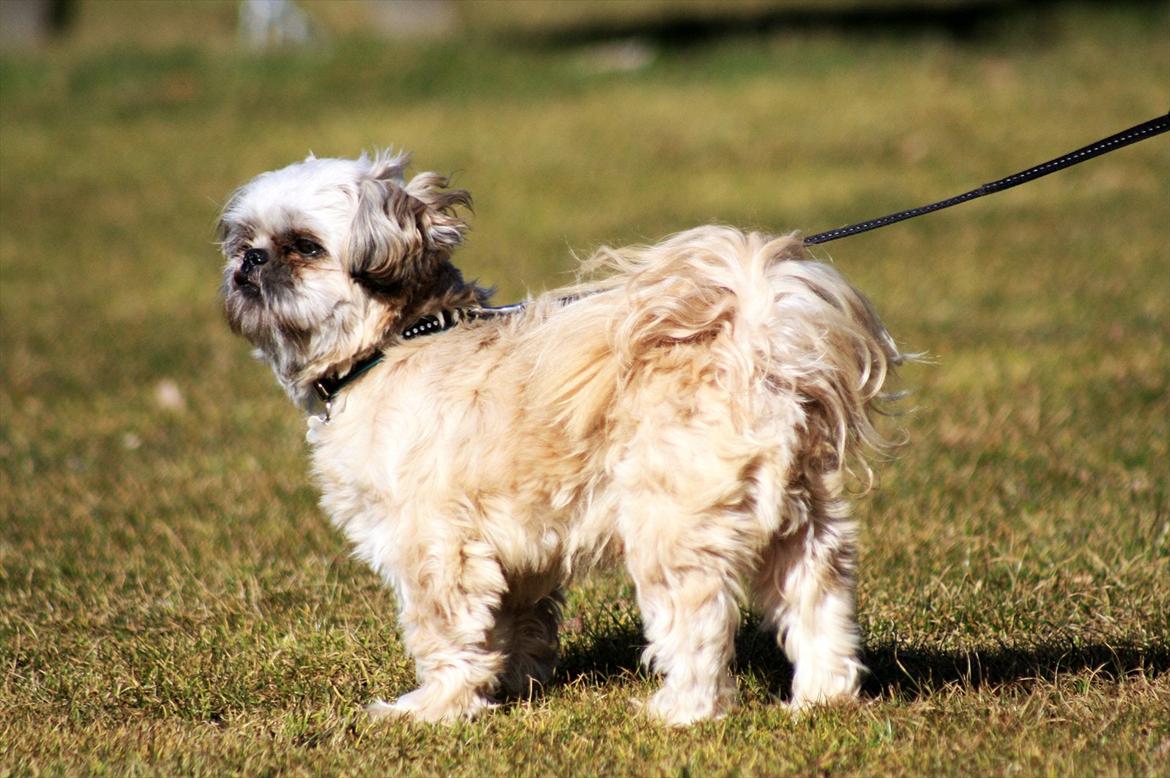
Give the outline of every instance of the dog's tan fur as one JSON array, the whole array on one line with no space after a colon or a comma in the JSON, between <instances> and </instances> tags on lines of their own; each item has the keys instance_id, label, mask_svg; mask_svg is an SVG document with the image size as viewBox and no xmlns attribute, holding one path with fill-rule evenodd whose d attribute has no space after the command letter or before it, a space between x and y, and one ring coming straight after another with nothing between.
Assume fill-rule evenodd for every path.
<instances>
[{"instance_id":1,"label":"dog's tan fur","mask_svg":"<svg viewBox=\"0 0 1170 778\"><path fill-rule=\"evenodd\" d=\"M721 715L735 699L729 668L741 601L754 606L777 631L794 666L793 703L799 706L855 696L861 670L853 611L855 532L844 497L848 467L865 477L861 447L882 445L870 418L888 371L901 357L867 301L831 268L805 259L800 240L709 226L690 230L655 246L599 251L586 268L602 279L539 297L519 314L464 324L438 335L403 341L398 334L417 316L454 305L479 304L487 295L462 281L448 259L464 228L454 209L466 200L429 173L405 183L403 157L352 161L311 159L256 180L238 192L224 212L226 307L233 326L258 345L293 398L306 403L313 379L345 371L361 356L380 348L385 360L341 393L328 420L309 417L313 466L328 513L366 561L396 589L405 644L416 661L420 687L392 703L374 703L371 712L445 721L472 716L502 694L524 694L549 679L555 657L562 588L576 573L620 559L634 580L648 640L646 658L665 678L647 708L655 718L678 724ZM238 284L242 250L267 246L273 258L253 278L258 294L243 294ZM325 252L308 263L279 248L291 233L317 236Z\"/></svg>"}]
</instances>

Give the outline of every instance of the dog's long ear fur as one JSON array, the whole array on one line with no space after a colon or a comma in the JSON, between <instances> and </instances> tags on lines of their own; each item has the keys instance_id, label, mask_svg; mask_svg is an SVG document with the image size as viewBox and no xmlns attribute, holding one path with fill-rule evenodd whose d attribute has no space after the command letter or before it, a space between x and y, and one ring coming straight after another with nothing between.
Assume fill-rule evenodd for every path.
<instances>
[{"instance_id":1,"label":"dog's long ear fur","mask_svg":"<svg viewBox=\"0 0 1170 778\"><path fill-rule=\"evenodd\" d=\"M404 172L409 162L409 155L380 154L371 162L369 172L358 183L358 208L352 230L352 240L349 250L351 274L376 288L393 289L412 279L418 279L448 260L454 248L462 242L467 225L455 209L471 207L470 193L460 189L446 189L449 179L434 173L421 173L405 184Z\"/></svg>"}]
</instances>

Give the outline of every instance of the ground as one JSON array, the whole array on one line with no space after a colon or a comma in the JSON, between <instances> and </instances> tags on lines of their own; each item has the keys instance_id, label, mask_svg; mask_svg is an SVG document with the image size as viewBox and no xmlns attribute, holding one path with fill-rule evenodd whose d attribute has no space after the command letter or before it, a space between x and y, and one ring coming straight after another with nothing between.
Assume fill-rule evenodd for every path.
<instances>
[{"instance_id":1,"label":"ground","mask_svg":"<svg viewBox=\"0 0 1170 778\"><path fill-rule=\"evenodd\" d=\"M749 621L738 637L741 708L726 719L679 732L650 725L629 705L654 683L638 666L640 623L624 576L597 575L570 590L562 666L545 696L455 728L366 722L363 703L410 689L414 673L395 634L393 598L327 525L307 476L301 418L220 318L214 221L229 191L256 173L306 155L347 155L386 144L415 150L418 167L450 173L477 198L473 233L460 261L505 302L570 280L573 258L602 243L645 240L709 221L806 234L952 195L1165 112L1170 101L1170 8L1164 3L983 5L969 30L942 14L861 22L830 4L811 16L776 13L700 35L658 26L652 14L577 29L572 18L514 27L496 6L463 5L471 24L452 41L384 43L341 31L308 47L253 54L234 47L234 4L81 4L74 38L0 58L0 773L605 774L1168 775L1170 734L1170 138L1161 137L993 198L817 249L871 296L902 346L929 356L899 379L909 395L887 427L908 441L882 469L880 489L861 504L860 616L870 671L863 704L791 717L781 704L791 670ZM749 19L768 3L740 3Z\"/></svg>"}]
</instances>

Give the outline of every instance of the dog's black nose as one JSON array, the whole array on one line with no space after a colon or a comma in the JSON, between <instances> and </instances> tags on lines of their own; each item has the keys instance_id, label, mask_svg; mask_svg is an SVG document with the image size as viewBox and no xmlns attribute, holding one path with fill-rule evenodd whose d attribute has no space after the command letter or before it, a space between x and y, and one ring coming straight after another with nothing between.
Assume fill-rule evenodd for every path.
<instances>
[{"instance_id":1,"label":"dog's black nose","mask_svg":"<svg viewBox=\"0 0 1170 778\"><path fill-rule=\"evenodd\" d=\"M238 289L248 292L254 292L258 290L258 286L252 278L253 270L258 266L264 264L268 261L268 253L263 249L253 248L245 251L242 262L233 274L233 281Z\"/></svg>"},{"instance_id":2,"label":"dog's black nose","mask_svg":"<svg viewBox=\"0 0 1170 778\"><path fill-rule=\"evenodd\" d=\"M268 261L268 253L263 249L254 248L245 250L241 269L245 274L251 271L253 267L264 264Z\"/></svg>"}]
</instances>

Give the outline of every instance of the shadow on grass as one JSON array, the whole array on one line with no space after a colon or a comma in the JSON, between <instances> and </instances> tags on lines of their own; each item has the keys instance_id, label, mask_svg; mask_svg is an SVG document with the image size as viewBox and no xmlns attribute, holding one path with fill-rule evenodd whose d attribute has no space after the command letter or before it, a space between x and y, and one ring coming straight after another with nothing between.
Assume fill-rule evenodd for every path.
<instances>
[{"instance_id":1,"label":"shadow on grass","mask_svg":"<svg viewBox=\"0 0 1170 778\"><path fill-rule=\"evenodd\" d=\"M1138 673L1154 678L1170 671L1170 646L1137 647L1082 644L1056 640L1026 648L996 647L966 651L947 651L885 643L867 650L863 659L870 671L863 684L863 695L872 698L920 699L953 685L974 689L1007 685L1028 686L1036 682L1051 682L1064 675L1091 672L1097 679L1116 680ZM645 674L639 660L645 644L636 617L617 619L586 629L562 654L557 673L557 683L602 683L616 677ZM753 677L760 685L787 699L791 691L792 667L775 644L771 633L761 630L757 621L750 621L737 632L734 673Z\"/></svg>"},{"instance_id":2,"label":"shadow on grass","mask_svg":"<svg viewBox=\"0 0 1170 778\"><path fill-rule=\"evenodd\" d=\"M899 0L885 3L872 2L819 4L813 2L766 5L728 10L712 6L680 6L672 12L648 16L603 15L593 19L514 34L518 39L538 45L558 46L637 38L651 40L664 45L679 47L702 44L725 37L778 31L789 32L831 31L870 34L876 33L906 35L940 34L959 40L975 39L996 33L1006 25L1016 27L1034 17L1038 10L1072 4L1110 6L1157 7L1161 0L959 0L943 3L914 0Z\"/></svg>"},{"instance_id":3,"label":"shadow on grass","mask_svg":"<svg viewBox=\"0 0 1170 778\"><path fill-rule=\"evenodd\" d=\"M869 696L918 699L951 685L971 688L994 687L1006 685L1030 685L1036 682L1051 682L1064 675L1091 672L1096 678L1114 681L1139 672L1152 678L1170 671L1170 646L1143 647L1090 644L1077 645L1063 641L1038 644L1027 648L1000 647L967 651L942 651L885 644L867 652L866 662L871 672L863 688Z\"/></svg>"}]
</instances>

